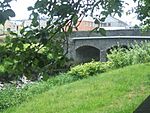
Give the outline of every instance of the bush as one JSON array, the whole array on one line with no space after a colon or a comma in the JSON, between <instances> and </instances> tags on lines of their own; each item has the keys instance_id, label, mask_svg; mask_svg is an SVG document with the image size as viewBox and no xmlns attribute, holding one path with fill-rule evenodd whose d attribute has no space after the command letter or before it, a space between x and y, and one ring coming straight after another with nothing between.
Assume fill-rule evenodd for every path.
<instances>
[{"instance_id":1,"label":"bush","mask_svg":"<svg viewBox=\"0 0 150 113\"><path fill-rule=\"evenodd\" d=\"M107 55L108 59L112 64L113 67L116 68L122 67L135 64L144 63L150 62L150 43L146 42L142 42L141 44L136 44L132 46L133 47L128 49L122 48L113 48L115 49L111 50L111 54L109 54Z\"/></svg>"},{"instance_id":2,"label":"bush","mask_svg":"<svg viewBox=\"0 0 150 113\"><path fill-rule=\"evenodd\" d=\"M102 73L107 71L105 70L107 70L111 67L111 63L109 62L96 62L92 61L92 62L79 65L72 68L71 69L67 74L70 76L72 76L76 78L77 79L87 78L89 76L93 76L97 74L98 73Z\"/></svg>"},{"instance_id":3,"label":"bush","mask_svg":"<svg viewBox=\"0 0 150 113\"><path fill-rule=\"evenodd\" d=\"M126 50L123 48L118 48L111 50L111 54L108 54L107 56L108 60L112 63L112 67L115 68L123 67L129 65L130 65L131 61L130 63L130 55L127 49Z\"/></svg>"},{"instance_id":4,"label":"bush","mask_svg":"<svg viewBox=\"0 0 150 113\"><path fill-rule=\"evenodd\" d=\"M63 40L57 40L52 38L49 42L46 38L42 38L43 37L49 37L54 34L46 34L49 36L43 36L43 34L39 34L38 36L35 36L34 33L37 34L37 31L31 30L30 32L26 32L24 27L24 29L22 29L22 33L20 30L19 36L17 33L9 32L5 39L5 43L0 45L0 66L1 64L4 68L4 70L0 75L1 78L7 80L16 80L21 77L24 76L31 80L36 80L41 76L45 77L46 74L54 74L59 69L63 69L67 67L64 65L68 59L66 58L62 44L64 44L64 42L62 43L61 41ZM58 38L58 36L55 36L55 38ZM60 35L59 39L61 37Z\"/></svg>"}]
</instances>

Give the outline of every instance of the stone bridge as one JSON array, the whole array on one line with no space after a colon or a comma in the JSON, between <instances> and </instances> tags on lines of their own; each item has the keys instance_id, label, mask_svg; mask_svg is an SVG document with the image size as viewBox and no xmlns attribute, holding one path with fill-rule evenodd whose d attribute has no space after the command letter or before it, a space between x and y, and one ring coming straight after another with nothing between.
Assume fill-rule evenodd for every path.
<instances>
[{"instance_id":1,"label":"stone bridge","mask_svg":"<svg viewBox=\"0 0 150 113\"><path fill-rule=\"evenodd\" d=\"M150 36L107 36L105 37L75 37L71 38L69 50L68 55L70 58L74 59L75 63L87 62L92 60L93 59L97 61L106 61L106 55L112 47L115 47L119 45L122 47L123 47L127 48L136 43L140 43L146 41L150 41Z\"/></svg>"}]
</instances>

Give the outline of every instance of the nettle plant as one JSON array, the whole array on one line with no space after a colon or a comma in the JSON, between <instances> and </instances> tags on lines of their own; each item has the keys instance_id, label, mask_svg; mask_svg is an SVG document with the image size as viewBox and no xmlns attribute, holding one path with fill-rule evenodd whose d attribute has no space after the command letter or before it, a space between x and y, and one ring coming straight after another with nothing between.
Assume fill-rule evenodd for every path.
<instances>
[{"instance_id":1,"label":"nettle plant","mask_svg":"<svg viewBox=\"0 0 150 113\"><path fill-rule=\"evenodd\" d=\"M144 63L150 62L150 42L141 42L140 44L136 43L135 45L131 45L131 47L127 49L123 48L122 49L119 45L118 48L115 48L111 50L111 54L109 54L107 55L108 59L112 64L112 65L114 68L118 68L126 66L135 64Z\"/></svg>"}]
</instances>

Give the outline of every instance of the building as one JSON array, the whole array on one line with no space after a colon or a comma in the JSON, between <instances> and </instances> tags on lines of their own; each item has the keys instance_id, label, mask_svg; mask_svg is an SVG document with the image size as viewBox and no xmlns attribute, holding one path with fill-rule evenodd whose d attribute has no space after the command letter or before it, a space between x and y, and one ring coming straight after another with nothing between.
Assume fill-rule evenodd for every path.
<instances>
[{"instance_id":1,"label":"building","mask_svg":"<svg viewBox=\"0 0 150 113\"><path fill-rule=\"evenodd\" d=\"M104 22L99 22L99 25L94 23L94 21L92 17L85 17L82 21L82 23L81 21L78 27L78 31L90 31L94 29L95 27L99 27L98 26L107 30L111 30L124 29L128 29L129 27L130 26L126 23L118 19L111 16L107 16L107 17Z\"/></svg>"},{"instance_id":2,"label":"building","mask_svg":"<svg viewBox=\"0 0 150 113\"><path fill-rule=\"evenodd\" d=\"M0 35L4 34L4 26L2 25L0 25Z\"/></svg>"},{"instance_id":3,"label":"building","mask_svg":"<svg viewBox=\"0 0 150 113\"><path fill-rule=\"evenodd\" d=\"M104 22L99 22L99 24L95 24L94 20L93 18L88 16L88 17L83 18L83 20L82 21L78 21L77 26L79 27L77 27L78 29L76 30L75 28L74 31L89 31L90 31L99 26L99 27L103 28L107 30L113 30L124 29L128 29L130 28L128 24L118 19L111 16L108 16L105 20ZM2 34L6 33L7 29L10 29L11 31L18 32L21 28L25 27L30 26L30 25L32 21L33 20L16 20L12 21L6 21L5 25L4 26L0 25L0 34ZM40 27L45 27L47 22L47 20L45 19L42 19L38 20L40 24L39 27L42 28Z\"/></svg>"},{"instance_id":4,"label":"building","mask_svg":"<svg viewBox=\"0 0 150 113\"><path fill-rule=\"evenodd\" d=\"M130 26L126 23L116 18L111 16L107 16L107 17L104 22L100 22L100 25L99 26L106 29L107 30L111 30L124 29L128 29L129 27Z\"/></svg>"},{"instance_id":5,"label":"building","mask_svg":"<svg viewBox=\"0 0 150 113\"><path fill-rule=\"evenodd\" d=\"M94 21L92 17L86 17L84 18L83 19L83 20L78 22L79 27L78 25L77 29L78 27L78 31L90 31L94 29L96 27L98 27L98 25L94 23ZM75 31L75 30L74 29L74 31Z\"/></svg>"},{"instance_id":6,"label":"building","mask_svg":"<svg viewBox=\"0 0 150 113\"><path fill-rule=\"evenodd\" d=\"M11 21L7 20L4 25L0 25L0 34L5 34L6 33L8 29L12 31L16 31L17 25Z\"/></svg>"},{"instance_id":7,"label":"building","mask_svg":"<svg viewBox=\"0 0 150 113\"><path fill-rule=\"evenodd\" d=\"M47 21L46 19L40 19L38 20L39 24L40 29L42 27L46 27ZM23 26L26 27L31 25L32 21L33 20L25 20L23 21L22 22Z\"/></svg>"}]
</instances>

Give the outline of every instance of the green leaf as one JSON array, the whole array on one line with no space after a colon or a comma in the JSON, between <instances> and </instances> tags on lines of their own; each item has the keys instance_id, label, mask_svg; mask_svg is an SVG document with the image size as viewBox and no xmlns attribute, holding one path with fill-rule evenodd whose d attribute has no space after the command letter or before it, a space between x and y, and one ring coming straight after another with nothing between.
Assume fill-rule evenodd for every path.
<instances>
[{"instance_id":1,"label":"green leaf","mask_svg":"<svg viewBox=\"0 0 150 113\"><path fill-rule=\"evenodd\" d=\"M99 31L101 35L106 36L106 30L103 28L99 28Z\"/></svg>"},{"instance_id":2,"label":"green leaf","mask_svg":"<svg viewBox=\"0 0 150 113\"><path fill-rule=\"evenodd\" d=\"M100 21L96 18L94 22L96 24L100 24Z\"/></svg>"},{"instance_id":3,"label":"green leaf","mask_svg":"<svg viewBox=\"0 0 150 113\"><path fill-rule=\"evenodd\" d=\"M108 14L108 12L104 11L102 11L101 14L105 16L109 15Z\"/></svg>"},{"instance_id":4,"label":"green leaf","mask_svg":"<svg viewBox=\"0 0 150 113\"><path fill-rule=\"evenodd\" d=\"M35 9L32 7L28 7L28 9L29 11Z\"/></svg>"},{"instance_id":5,"label":"green leaf","mask_svg":"<svg viewBox=\"0 0 150 113\"><path fill-rule=\"evenodd\" d=\"M6 20L10 19L9 18L5 12L0 12L0 24L4 25Z\"/></svg>"},{"instance_id":6,"label":"green leaf","mask_svg":"<svg viewBox=\"0 0 150 113\"><path fill-rule=\"evenodd\" d=\"M19 47L19 49L23 50L24 48L24 46L22 42L19 42L17 46Z\"/></svg>"},{"instance_id":7,"label":"green leaf","mask_svg":"<svg viewBox=\"0 0 150 113\"><path fill-rule=\"evenodd\" d=\"M73 29L71 26L69 26L68 31L68 33L71 33Z\"/></svg>"},{"instance_id":8,"label":"green leaf","mask_svg":"<svg viewBox=\"0 0 150 113\"><path fill-rule=\"evenodd\" d=\"M78 21L78 17L79 16L75 15L72 20L73 21L73 25L76 25Z\"/></svg>"},{"instance_id":9,"label":"green leaf","mask_svg":"<svg viewBox=\"0 0 150 113\"><path fill-rule=\"evenodd\" d=\"M13 1L11 0L4 0L4 2L8 2L6 3Z\"/></svg>"},{"instance_id":10,"label":"green leaf","mask_svg":"<svg viewBox=\"0 0 150 113\"><path fill-rule=\"evenodd\" d=\"M118 12L118 16L121 17L122 16L121 12Z\"/></svg>"},{"instance_id":11,"label":"green leaf","mask_svg":"<svg viewBox=\"0 0 150 113\"><path fill-rule=\"evenodd\" d=\"M9 16L7 17L11 16L9 17L15 17L15 14L13 10L12 9L8 9L3 12L5 13Z\"/></svg>"},{"instance_id":12,"label":"green leaf","mask_svg":"<svg viewBox=\"0 0 150 113\"><path fill-rule=\"evenodd\" d=\"M25 27L20 30L20 34L23 34L28 27Z\"/></svg>"},{"instance_id":13,"label":"green leaf","mask_svg":"<svg viewBox=\"0 0 150 113\"><path fill-rule=\"evenodd\" d=\"M37 20L33 20L32 23L33 26L35 27L39 26L39 22Z\"/></svg>"},{"instance_id":14,"label":"green leaf","mask_svg":"<svg viewBox=\"0 0 150 113\"><path fill-rule=\"evenodd\" d=\"M9 33L14 36L17 36L17 33L10 31Z\"/></svg>"},{"instance_id":15,"label":"green leaf","mask_svg":"<svg viewBox=\"0 0 150 113\"><path fill-rule=\"evenodd\" d=\"M103 17L99 20L103 22L104 22L106 18L107 17Z\"/></svg>"}]
</instances>

